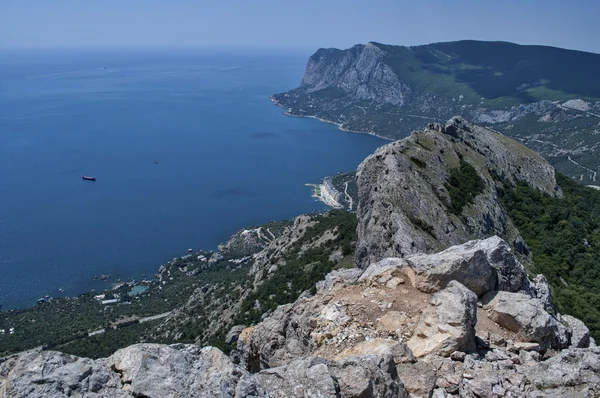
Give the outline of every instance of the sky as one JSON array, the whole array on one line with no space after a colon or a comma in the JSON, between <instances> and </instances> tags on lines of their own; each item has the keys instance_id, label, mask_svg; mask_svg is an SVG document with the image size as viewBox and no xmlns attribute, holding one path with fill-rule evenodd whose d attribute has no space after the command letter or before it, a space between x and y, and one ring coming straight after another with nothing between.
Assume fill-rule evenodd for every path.
<instances>
[{"instance_id":1,"label":"sky","mask_svg":"<svg viewBox=\"0 0 600 398\"><path fill-rule=\"evenodd\" d=\"M207 47L315 49L321 47L347 48L355 44L371 41L400 45L414 45L465 39L510 41L522 44L541 44L600 53L600 0L413 0L171 0L0 0L0 49L49 48L63 47L86 48L103 47Z\"/></svg>"}]
</instances>

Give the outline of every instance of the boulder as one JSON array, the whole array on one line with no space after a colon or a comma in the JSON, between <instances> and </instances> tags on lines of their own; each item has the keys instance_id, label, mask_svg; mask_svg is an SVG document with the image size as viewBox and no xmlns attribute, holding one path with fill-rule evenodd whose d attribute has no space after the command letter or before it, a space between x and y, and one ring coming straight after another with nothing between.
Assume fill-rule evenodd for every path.
<instances>
[{"instance_id":1,"label":"boulder","mask_svg":"<svg viewBox=\"0 0 600 398\"><path fill-rule=\"evenodd\" d=\"M345 358L338 362L311 357L294 360L283 366L263 370L258 375L261 384L271 398L317 397L346 398L376 397L391 398L408 398L408 394L402 383L398 378L392 356L368 355L362 356Z\"/></svg>"},{"instance_id":2,"label":"boulder","mask_svg":"<svg viewBox=\"0 0 600 398\"><path fill-rule=\"evenodd\" d=\"M564 386L582 386L586 385L598 388L600 387L600 349L575 349L564 350L548 360L537 363L530 364L522 369L524 374L531 384L542 390Z\"/></svg>"},{"instance_id":3,"label":"boulder","mask_svg":"<svg viewBox=\"0 0 600 398\"><path fill-rule=\"evenodd\" d=\"M335 357L336 360L340 360L347 357L352 357L372 354L379 355L391 355L396 364L411 362L417 362L412 352L406 343L397 341L392 339L375 338L361 342L350 348L343 351Z\"/></svg>"},{"instance_id":4,"label":"boulder","mask_svg":"<svg viewBox=\"0 0 600 398\"><path fill-rule=\"evenodd\" d=\"M368 266L366 270L362 273L358 280L360 282L366 281L389 271L403 268L408 266L408 263L404 260L400 258L386 258L382 260L372 264Z\"/></svg>"},{"instance_id":5,"label":"boulder","mask_svg":"<svg viewBox=\"0 0 600 398\"><path fill-rule=\"evenodd\" d=\"M549 348L560 349L568 346L569 338L567 329L544 309L543 303L539 300L528 295L520 293L500 292L490 292L483 299L484 307L488 312L491 319L501 326L513 332L518 333L523 340L527 342L534 342L539 344L542 351Z\"/></svg>"},{"instance_id":6,"label":"boulder","mask_svg":"<svg viewBox=\"0 0 600 398\"><path fill-rule=\"evenodd\" d=\"M90 359L77 357L54 351L45 351L26 354L20 357L12 364L12 368L0 390L0 398L64 398L69 396L112 397L131 397L127 392L121 389L122 384L118 374Z\"/></svg>"},{"instance_id":7,"label":"boulder","mask_svg":"<svg viewBox=\"0 0 600 398\"><path fill-rule=\"evenodd\" d=\"M234 325L229 331L226 336L225 341L226 345L231 345L237 342L238 338L241 333L246 327L245 325Z\"/></svg>"},{"instance_id":8,"label":"boulder","mask_svg":"<svg viewBox=\"0 0 600 398\"><path fill-rule=\"evenodd\" d=\"M590 346L590 332L583 322L576 318L572 316L568 315L561 315L561 321L567 326L571 333L571 346L577 348L586 348Z\"/></svg>"},{"instance_id":9,"label":"boulder","mask_svg":"<svg viewBox=\"0 0 600 398\"><path fill-rule=\"evenodd\" d=\"M107 398L156 397L174 398L179 397L207 397L251 398L266 397L258 383L257 378L234 364L219 350L213 347L201 348L197 346L179 344L170 346L157 344L136 344L120 350L108 358L95 360L80 358L53 351L35 352L21 356L17 361L0 391L0 398L54 398L77 397Z\"/></svg>"},{"instance_id":10,"label":"boulder","mask_svg":"<svg viewBox=\"0 0 600 398\"><path fill-rule=\"evenodd\" d=\"M408 341L408 346L416 357L421 357L431 353L448 356L455 351L471 352L475 350L475 326L477 322L477 298L475 294L457 281L451 281L445 289L433 295L427 307L422 314L412 338Z\"/></svg>"},{"instance_id":11,"label":"boulder","mask_svg":"<svg viewBox=\"0 0 600 398\"><path fill-rule=\"evenodd\" d=\"M435 387L437 377L436 372L436 367L432 364L422 361L414 363L406 363L400 364L396 367L399 379L401 380L409 394L414 397L431 397L432 394Z\"/></svg>"},{"instance_id":12,"label":"boulder","mask_svg":"<svg viewBox=\"0 0 600 398\"><path fill-rule=\"evenodd\" d=\"M363 270L356 268L346 269L336 270L332 271L326 275L324 280L317 282L316 285L317 292L327 291L332 289L335 286L339 284L350 283L354 282L360 277L363 272Z\"/></svg>"},{"instance_id":13,"label":"boulder","mask_svg":"<svg viewBox=\"0 0 600 398\"><path fill-rule=\"evenodd\" d=\"M305 300L306 306L289 304L280 306L268 317L256 326L247 328L239 335L237 349L240 355L241 365L251 372L257 372L263 369L280 366L292 360L312 353L316 347L315 343L310 336L315 326L315 320L313 316L317 310L313 307L319 307L318 313L322 310L322 302Z\"/></svg>"},{"instance_id":14,"label":"boulder","mask_svg":"<svg viewBox=\"0 0 600 398\"><path fill-rule=\"evenodd\" d=\"M121 382L128 387L128 391L134 396L159 397L209 397L213 396L234 397L264 396L258 386L256 377L244 371L230 361L228 357L219 350L213 347L207 347L201 348L197 346L178 344L169 346L157 344L137 344L118 351L106 360L106 364L116 373L120 375Z\"/></svg>"},{"instance_id":15,"label":"boulder","mask_svg":"<svg viewBox=\"0 0 600 398\"><path fill-rule=\"evenodd\" d=\"M461 245L454 246L436 254L420 254L407 257L406 261L417 274L416 287L420 290L426 292L433 292L441 290L452 280L458 281L479 296L493 290L520 291L526 289L528 282L525 269L516 259L507 243L499 237L495 236L484 240L473 240Z\"/></svg>"},{"instance_id":16,"label":"boulder","mask_svg":"<svg viewBox=\"0 0 600 398\"><path fill-rule=\"evenodd\" d=\"M370 280L380 275L398 270L402 270L414 286L423 292L431 293L444 289L451 280L456 280L480 296L490 291L500 290L514 292L531 292L525 269L516 258L509 245L499 237L494 236L486 239L470 241L461 245L457 245L435 254L421 254L411 255L404 258L386 258L371 265L359 276L358 281ZM539 286L540 292L544 286L541 280Z\"/></svg>"}]
</instances>

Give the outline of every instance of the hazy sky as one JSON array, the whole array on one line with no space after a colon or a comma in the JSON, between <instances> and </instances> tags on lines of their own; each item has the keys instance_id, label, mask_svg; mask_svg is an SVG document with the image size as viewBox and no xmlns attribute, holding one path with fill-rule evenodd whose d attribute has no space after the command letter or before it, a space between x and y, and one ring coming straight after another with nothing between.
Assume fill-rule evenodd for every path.
<instances>
[{"instance_id":1,"label":"hazy sky","mask_svg":"<svg viewBox=\"0 0 600 398\"><path fill-rule=\"evenodd\" d=\"M354 44L375 41L391 44L412 45L463 39L501 40L527 44L544 44L600 53L600 0L445 0L432 1L424 0L405 1L401 0L244 0L0 0L0 48L53 47L154 47L176 46L281 47L311 49L322 47L346 48Z\"/></svg>"}]
</instances>

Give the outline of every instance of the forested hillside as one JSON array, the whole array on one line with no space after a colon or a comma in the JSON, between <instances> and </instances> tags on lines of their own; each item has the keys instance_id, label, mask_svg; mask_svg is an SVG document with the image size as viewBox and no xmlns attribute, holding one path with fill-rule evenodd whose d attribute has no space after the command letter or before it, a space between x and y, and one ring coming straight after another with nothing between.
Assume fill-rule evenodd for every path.
<instances>
[{"instance_id":1,"label":"forested hillside","mask_svg":"<svg viewBox=\"0 0 600 398\"><path fill-rule=\"evenodd\" d=\"M557 174L557 180L564 193L564 198L554 198L543 194L525 184L519 184L504 190L502 201L525 240L532 254L533 264L532 272L544 274L552 284L554 302L559 312L573 315L583 321L590 329L596 340L600 338L600 192L581 185L562 175Z\"/></svg>"}]
</instances>

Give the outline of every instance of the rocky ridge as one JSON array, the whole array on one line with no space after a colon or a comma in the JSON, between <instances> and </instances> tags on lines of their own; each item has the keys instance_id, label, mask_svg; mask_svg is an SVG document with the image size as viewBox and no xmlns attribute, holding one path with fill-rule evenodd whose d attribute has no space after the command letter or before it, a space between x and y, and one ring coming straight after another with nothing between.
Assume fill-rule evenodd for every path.
<instances>
[{"instance_id":1,"label":"rocky ridge","mask_svg":"<svg viewBox=\"0 0 600 398\"><path fill-rule=\"evenodd\" d=\"M518 181L523 181L549 195L558 196L562 194L556 182L553 168L539 155L505 136L482 127L470 124L460 117L454 117L444 125L432 124L406 138L381 147L361 163L357 171L359 204L357 212L359 221L356 262L361 268L386 257L399 257L416 253L430 253L473 239L479 239L494 235L503 236L515 247L525 250L522 239L500 203L498 187L503 183L514 184ZM473 177L481 180L483 187L479 193L456 214L451 211L452 199L447 182L452 171L460 168L465 163L473 167Z\"/></svg>"},{"instance_id":2,"label":"rocky ridge","mask_svg":"<svg viewBox=\"0 0 600 398\"><path fill-rule=\"evenodd\" d=\"M405 259L389 258L370 265L365 271L347 270L332 272L319 286L316 296L301 298L293 304L282 306L262 323L241 332L237 344L237 355L243 367L252 372L276 372L284 375L298 357L323 358L329 361L342 361L348 358L391 358L396 368L388 373L392 379L397 378L411 396L447 396L484 397L519 396L595 396L600 385L600 352L593 341L588 342L589 331L583 329L585 343L566 317L544 310L546 297L538 295L543 289L543 279L529 280L523 267L514 256L507 243L496 236L485 240L472 241L435 254L414 256ZM492 280L513 282L498 285Z\"/></svg>"},{"instance_id":3,"label":"rocky ridge","mask_svg":"<svg viewBox=\"0 0 600 398\"><path fill-rule=\"evenodd\" d=\"M531 282L506 242L496 236L488 239L468 242L439 253L405 258L389 258L370 265L366 270L350 269L334 271L318 284L316 295L305 294L294 303L282 306L254 327L233 329L232 341L237 340L230 359L216 348L179 344L171 345L139 344L120 350L108 358L94 360L79 358L56 352L36 352L5 359L0 364L0 397L181 397L317 397L448 397L558 396L587 397L600 393L600 351L584 326L575 319L546 311L541 278ZM508 281L501 285L492 281Z\"/></svg>"}]
</instances>

